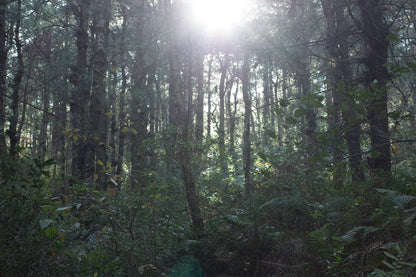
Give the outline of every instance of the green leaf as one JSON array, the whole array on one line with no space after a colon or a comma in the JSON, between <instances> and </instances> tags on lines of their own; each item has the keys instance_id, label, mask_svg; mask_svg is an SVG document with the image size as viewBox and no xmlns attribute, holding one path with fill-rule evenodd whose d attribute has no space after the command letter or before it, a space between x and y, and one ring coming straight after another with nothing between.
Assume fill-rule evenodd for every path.
<instances>
[{"instance_id":1,"label":"green leaf","mask_svg":"<svg viewBox=\"0 0 416 277\"><path fill-rule=\"evenodd\" d=\"M51 238L58 233L58 230L54 227L48 227L45 231L45 235L49 238Z\"/></svg>"},{"instance_id":2,"label":"green leaf","mask_svg":"<svg viewBox=\"0 0 416 277\"><path fill-rule=\"evenodd\" d=\"M394 111L389 113L389 117L396 121L400 118L401 114L400 111Z\"/></svg>"},{"instance_id":3,"label":"green leaf","mask_svg":"<svg viewBox=\"0 0 416 277\"><path fill-rule=\"evenodd\" d=\"M387 276L387 273L384 271L380 269L376 269L378 268L374 269L374 273L378 274L375 276ZM376 274L371 274L374 275Z\"/></svg>"},{"instance_id":4,"label":"green leaf","mask_svg":"<svg viewBox=\"0 0 416 277\"><path fill-rule=\"evenodd\" d=\"M397 42L399 38L398 34L396 33L392 33L390 34L386 37L386 41L391 42Z\"/></svg>"},{"instance_id":5,"label":"green leaf","mask_svg":"<svg viewBox=\"0 0 416 277\"><path fill-rule=\"evenodd\" d=\"M281 107L285 107L284 108L289 106L290 102L286 99L279 99L279 103Z\"/></svg>"},{"instance_id":6,"label":"green leaf","mask_svg":"<svg viewBox=\"0 0 416 277\"><path fill-rule=\"evenodd\" d=\"M46 228L55 221L51 220L53 219L43 219L39 220L39 223L42 230Z\"/></svg>"},{"instance_id":7,"label":"green leaf","mask_svg":"<svg viewBox=\"0 0 416 277\"><path fill-rule=\"evenodd\" d=\"M54 207L50 205L44 205L39 207L44 211L50 211L54 209Z\"/></svg>"},{"instance_id":8,"label":"green leaf","mask_svg":"<svg viewBox=\"0 0 416 277\"><path fill-rule=\"evenodd\" d=\"M60 207L62 208L57 208L56 211L62 211L69 210L72 208L70 207Z\"/></svg>"},{"instance_id":9,"label":"green leaf","mask_svg":"<svg viewBox=\"0 0 416 277\"><path fill-rule=\"evenodd\" d=\"M53 159L49 159L43 162L43 167L50 166L50 165L54 165L55 164L55 160Z\"/></svg>"},{"instance_id":10,"label":"green leaf","mask_svg":"<svg viewBox=\"0 0 416 277\"><path fill-rule=\"evenodd\" d=\"M265 161L267 161L267 157L265 153L260 151L257 153L260 158Z\"/></svg>"},{"instance_id":11,"label":"green leaf","mask_svg":"<svg viewBox=\"0 0 416 277\"><path fill-rule=\"evenodd\" d=\"M285 121L289 124L290 124L294 125L298 123L298 121L293 117L289 116L285 118Z\"/></svg>"},{"instance_id":12,"label":"green leaf","mask_svg":"<svg viewBox=\"0 0 416 277\"><path fill-rule=\"evenodd\" d=\"M298 118L302 117L306 115L306 110L302 108L298 108L300 109L296 109L294 112L294 117Z\"/></svg>"},{"instance_id":13,"label":"green leaf","mask_svg":"<svg viewBox=\"0 0 416 277\"><path fill-rule=\"evenodd\" d=\"M414 72L416 72L416 63L414 62L408 62L407 61L406 66Z\"/></svg>"},{"instance_id":14,"label":"green leaf","mask_svg":"<svg viewBox=\"0 0 416 277\"><path fill-rule=\"evenodd\" d=\"M395 267L395 266L390 263L386 261L383 261L381 262L389 268L393 270L397 269Z\"/></svg>"},{"instance_id":15,"label":"green leaf","mask_svg":"<svg viewBox=\"0 0 416 277\"><path fill-rule=\"evenodd\" d=\"M386 251L383 251L386 256L396 261L398 260L398 258L392 254Z\"/></svg>"},{"instance_id":16,"label":"green leaf","mask_svg":"<svg viewBox=\"0 0 416 277\"><path fill-rule=\"evenodd\" d=\"M276 132L274 130L270 129L266 129L265 132L266 135L271 138L276 139L277 137Z\"/></svg>"}]
</instances>

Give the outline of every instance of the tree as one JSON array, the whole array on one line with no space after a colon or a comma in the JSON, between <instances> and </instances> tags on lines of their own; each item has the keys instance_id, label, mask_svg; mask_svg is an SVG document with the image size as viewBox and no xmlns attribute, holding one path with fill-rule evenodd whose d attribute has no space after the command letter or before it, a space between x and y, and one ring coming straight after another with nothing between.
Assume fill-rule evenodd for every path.
<instances>
[{"instance_id":1,"label":"tree","mask_svg":"<svg viewBox=\"0 0 416 277\"><path fill-rule=\"evenodd\" d=\"M251 119L252 112L251 111L252 107L252 103L250 93L250 58L248 53L245 53L244 55L241 80L242 78L242 88L244 104L244 120L243 143L243 165L245 185L245 193L248 198L253 191L251 172L252 163L251 159L251 139L250 135Z\"/></svg>"},{"instance_id":2,"label":"tree","mask_svg":"<svg viewBox=\"0 0 416 277\"><path fill-rule=\"evenodd\" d=\"M7 152L6 145L5 131L6 115L5 104L5 100L7 93L7 84L6 80L7 74L7 57L9 48L7 38L7 23L6 19L8 3L8 0L2 0L0 3L0 155L4 156Z\"/></svg>"},{"instance_id":3,"label":"tree","mask_svg":"<svg viewBox=\"0 0 416 277\"><path fill-rule=\"evenodd\" d=\"M337 134L343 131L348 150L348 158L352 176L352 181L357 182L364 181L365 177L363 167L361 151L361 120L356 107L353 92L353 83L349 57L349 35L345 14L346 7L344 3L326 0L321 0L322 7L327 23L327 29L326 46L329 55L334 62L332 66L328 70L329 79L328 86L332 94L332 99L330 109L330 127L333 133ZM332 137L334 161L337 167L342 158L342 155L339 143L340 135ZM343 125L340 125L341 118L342 116Z\"/></svg>"},{"instance_id":4,"label":"tree","mask_svg":"<svg viewBox=\"0 0 416 277\"><path fill-rule=\"evenodd\" d=\"M191 166L191 147L190 149L191 137L192 115L190 109L192 102L192 91L184 91L184 87L181 83L181 66L179 58L180 56L177 25L181 19L178 15L179 3L173 3L168 5L168 14L170 26L169 39L169 51L168 55L169 65L169 123L173 138L176 142L175 146L169 145L177 148L176 153L176 158L181 169L182 177L184 183L187 201L193 225L197 231L202 231L203 227L203 221L201 213L195 185L195 181Z\"/></svg>"},{"instance_id":5,"label":"tree","mask_svg":"<svg viewBox=\"0 0 416 277\"><path fill-rule=\"evenodd\" d=\"M88 32L89 12L91 5L90 0L82 1L69 1L68 3L76 20L77 24L75 31L77 54L75 64L72 69L72 73L71 80L73 87L70 103L72 116L71 120L72 128L72 173L74 177L87 182L92 183L94 173L93 154L93 145L91 145L90 134L88 127L88 110L90 98L90 76L88 66L88 59L89 37Z\"/></svg>"},{"instance_id":6,"label":"tree","mask_svg":"<svg viewBox=\"0 0 416 277\"><path fill-rule=\"evenodd\" d=\"M110 0L101 0L93 2L92 10L92 20L91 35L93 39L91 42L91 58L92 76L91 85L92 87L88 126L91 133L90 144L93 162L95 163L95 175L98 187L104 191L107 187L106 179L107 161L107 154L106 150L108 133L107 118L108 107L107 100L107 81L109 78L107 74L109 66L108 55L109 25L111 18L112 5Z\"/></svg>"},{"instance_id":7,"label":"tree","mask_svg":"<svg viewBox=\"0 0 416 277\"><path fill-rule=\"evenodd\" d=\"M221 74L219 88L219 97L220 101L219 106L220 109L219 114L220 119L218 133L218 137L219 143L218 141L219 153L219 161L222 174L225 178L228 174L228 171L226 154L225 143L225 108L226 84L226 80L228 72L230 65L230 58L228 53L225 53L224 57L222 61L220 61L220 70Z\"/></svg>"},{"instance_id":8,"label":"tree","mask_svg":"<svg viewBox=\"0 0 416 277\"><path fill-rule=\"evenodd\" d=\"M388 53L389 45L388 36L390 33L389 26L385 20L384 15L385 5L383 1L377 0L359 1L357 3L361 13L361 24L364 50L363 63L366 68L363 78L364 84L367 90L371 95L367 105L367 116L370 128L370 134L372 150L372 156L369 161L371 169L374 173L380 176L389 175L391 171L390 139L388 117L388 88L387 86L389 75L386 65L388 60Z\"/></svg>"},{"instance_id":9,"label":"tree","mask_svg":"<svg viewBox=\"0 0 416 277\"><path fill-rule=\"evenodd\" d=\"M22 8L22 4L21 0L17 0L16 16L16 20L14 34L14 40L16 48L17 54L17 62L16 71L14 74L13 90L11 98L12 98L11 111L12 109L12 115L10 119L10 126L7 132L10 139L10 156L16 159L18 150L20 133L18 134L19 108L19 96L22 80L24 73L24 65L22 53L22 43L20 37L21 18Z\"/></svg>"}]
</instances>

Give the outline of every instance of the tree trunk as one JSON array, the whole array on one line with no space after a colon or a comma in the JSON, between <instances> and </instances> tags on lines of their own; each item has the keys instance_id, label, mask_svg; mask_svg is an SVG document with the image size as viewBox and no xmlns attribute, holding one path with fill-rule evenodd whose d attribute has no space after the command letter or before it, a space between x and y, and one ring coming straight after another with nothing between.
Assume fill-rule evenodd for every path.
<instances>
[{"instance_id":1,"label":"tree trunk","mask_svg":"<svg viewBox=\"0 0 416 277\"><path fill-rule=\"evenodd\" d=\"M334 179L339 185L342 184L340 163L342 159L340 140L341 127L339 123L342 115L344 126L343 130L345 141L347 142L349 166L350 165L352 181L357 182L364 181L365 177L362 167L362 160L360 142L360 137L361 129L359 116L355 110L354 104L355 100L353 96L349 91L351 91L352 76L349 64L348 35L348 29L344 13L345 8L345 4L330 0L321 0L323 9L327 23L327 48L329 55L334 62L333 67L328 68L329 72L329 83L328 90L332 92L330 96L332 104L329 108L330 120L330 133L334 135L331 137L334 161L336 168ZM338 34L344 34L342 37Z\"/></svg>"},{"instance_id":2,"label":"tree trunk","mask_svg":"<svg viewBox=\"0 0 416 277\"><path fill-rule=\"evenodd\" d=\"M111 0L100 0L95 2L93 13L92 38L92 56L91 60L92 66L92 93L89 117L89 127L92 132L90 139L90 145L93 151L93 160L95 167L95 176L98 188L104 191L107 187L107 156L106 149L108 132L106 111L108 111L107 96L107 71L109 63L107 59L109 28L109 23L111 15Z\"/></svg>"},{"instance_id":3,"label":"tree trunk","mask_svg":"<svg viewBox=\"0 0 416 277\"><path fill-rule=\"evenodd\" d=\"M219 160L221 172L224 178L227 178L228 174L228 170L226 153L225 146L225 104L226 84L225 86L227 74L229 67L229 58L230 58L228 53L225 53L224 59L221 63L221 69L220 67L221 74L219 87L220 107L220 118L218 134Z\"/></svg>"},{"instance_id":4,"label":"tree trunk","mask_svg":"<svg viewBox=\"0 0 416 277\"><path fill-rule=\"evenodd\" d=\"M14 34L17 56L17 63L16 72L14 77L12 98L12 102L11 106L12 114L10 121L10 126L8 131L8 135L10 139L10 156L13 158L17 158L18 149L19 143L19 139L20 135L17 133L19 113L19 94L22 80L24 73L24 65L22 53L22 44L20 38L21 9L21 0L17 0L17 14L15 30Z\"/></svg>"},{"instance_id":5,"label":"tree trunk","mask_svg":"<svg viewBox=\"0 0 416 277\"><path fill-rule=\"evenodd\" d=\"M212 106L211 97L212 99L211 82L212 68L213 56L211 56L211 58L208 63L208 72L207 83L207 87L206 87L208 95L207 104L207 137L210 138L211 136L211 115L212 109L211 104Z\"/></svg>"},{"instance_id":6,"label":"tree trunk","mask_svg":"<svg viewBox=\"0 0 416 277\"><path fill-rule=\"evenodd\" d=\"M176 157L182 170L182 178L184 182L185 190L190 214L194 228L198 231L202 231L203 227L203 221L201 213L195 185L195 181L191 167L191 158L190 139L192 133L190 129L193 115L189 113L189 103L187 107L185 103L190 101L190 94L186 95L181 84L181 67L178 58L179 53L176 33L177 29L175 22L178 22L177 13L175 10L175 2L170 7L170 15L169 50L168 54L169 66L169 119L170 129L174 132L173 137L179 139L177 153Z\"/></svg>"},{"instance_id":7,"label":"tree trunk","mask_svg":"<svg viewBox=\"0 0 416 277\"><path fill-rule=\"evenodd\" d=\"M5 107L5 98L7 94L7 79L6 81L7 73L7 57L8 53L7 36L6 16L7 12L8 0L0 0L0 156L3 157L6 155L7 151L5 133L6 112Z\"/></svg>"},{"instance_id":8,"label":"tree trunk","mask_svg":"<svg viewBox=\"0 0 416 277\"><path fill-rule=\"evenodd\" d=\"M123 18L119 50L120 52L121 82L120 101L119 124L119 136L117 158L117 165L116 174L118 178L122 178L123 170L124 150L125 146L126 131L127 125L126 126L125 103L125 98L127 87L127 77L125 60L126 52L125 45L127 26L127 19L128 21L127 13L127 9L125 5L121 5L121 13Z\"/></svg>"},{"instance_id":9,"label":"tree trunk","mask_svg":"<svg viewBox=\"0 0 416 277\"><path fill-rule=\"evenodd\" d=\"M274 127L271 123L271 115L270 111L271 103L272 102L270 80L271 82L270 75L270 70L271 64L269 58L267 57L264 62L262 75L263 83L263 116L262 120L263 124L262 129L268 131L274 131ZM262 139L262 143L263 147L267 147L270 143L270 137L268 134L263 132Z\"/></svg>"},{"instance_id":10,"label":"tree trunk","mask_svg":"<svg viewBox=\"0 0 416 277\"><path fill-rule=\"evenodd\" d=\"M245 191L246 197L250 197L253 189L252 185L251 176L251 150L250 125L252 113L251 112L251 107L250 84L250 60L249 55L245 52L244 57L242 75L242 88L244 104L244 121L243 144L243 165L245 185Z\"/></svg>"},{"instance_id":11,"label":"tree trunk","mask_svg":"<svg viewBox=\"0 0 416 277\"><path fill-rule=\"evenodd\" d=\"M231 99L233 86L232 81L230 86L227 90L227 112L228 122L229 144L229 148L228 153L231 158L232 162L234 165L234 174L235 176L238 169L236 153L235 144L236 117L237 107L238 99L237 101L238 89L239 84L237 80L236 88L234 93L234 97L235 98ZM233 75L231 80L235 78Z\"/></svg>"},{"instance_id":12,"label":"tree trunk","mask_svg":"<svg viewBox=\"0 0 416 277\"><path fill-rule=\"evenodd\" d=\"M195 105L195 116L196 114L195 123L195 138L197 146L196 149L196 153L201 154L203 149L202 148L203 137L204 123L204 57L202 51L197 51L196 64L196 72L195 72L197 83L197 97Z\"/></svg>"},{"instance_id":13,"label":"tree trunk","mask_svg":"<svg viewBox=\"0 0 416 277\"><path fill-rule=\"evenodd\" d=\"M86 144L90 135L88 129L87 123L88 115L88 108L90 101L90 76L88 68L88 62L87 58L89 38L88 36L90 0L81 0L78 5L74 4L70 4L73 13L77 21L76 37L77 55L76 65L72 67L73 72L71 77L71 81L74 87L72 92L70 105L72 129L71 133L72 145L72 175L77 179L87 182L92 182L94 170L90 145Z\"/></svg>"},{"instance_id":14,"label":"tree trunk","mask_svg":"<svg viewBox=\"0 0 416 277\"><path fill-rule=\"evenodd\" d=\"M132 129L130 133L131 143L131 185L133 189L140 189L144 187L144 177L143 172L145 168L145 148L142 146L144 141L147 136L148 114L148 93L146 85L148 70L148 65L145 60L146 50L144 45L145 41L139 41L136 50L135 59L132 71L132 86L131 115ZM140 38L144 38L143 21L143 17L138 16L136 23L136 37ZM145 14L143 3L140 4L140 15Z\"/></svg>"},{"instance_id":15,"label":"tree trunk","mask_svg":"<svg viewBox=\"0 0 416 277\"><path fill-rule=\"evenodd\" d=\"M388 50L389 44L387 37L390 31L388 25L384 19L384 11L386 8L380 0L361 0L357 2L361 12L363 36L365 48L364 64L366 68L364 75L364 82L372 96L367 106L367 116L370 128L370 134L372 150L371 154L372 156L369 161L370 168L375 175L382 177L391 173L391 163L390 140L388 121L388 100L387 83L389 75L386 65L388 57Z\"/></svg>"}]
</instances>

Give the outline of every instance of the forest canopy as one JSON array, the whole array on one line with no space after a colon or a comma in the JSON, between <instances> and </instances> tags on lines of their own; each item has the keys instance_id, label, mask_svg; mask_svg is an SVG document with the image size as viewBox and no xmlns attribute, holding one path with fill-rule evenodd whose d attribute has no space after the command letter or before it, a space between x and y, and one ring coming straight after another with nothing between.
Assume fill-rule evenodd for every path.
<instances>
[{"instance_id":1,"label":"forest canopy","mask_svg":"<svg viewBox=\"0 0 416 277\"><path fill-rule=\"evenodd\" d=\"M416 0L55 0L0 0L0 268L3 276L262 276L414 276L416 267Z\"/></svg>"}]
</instances>

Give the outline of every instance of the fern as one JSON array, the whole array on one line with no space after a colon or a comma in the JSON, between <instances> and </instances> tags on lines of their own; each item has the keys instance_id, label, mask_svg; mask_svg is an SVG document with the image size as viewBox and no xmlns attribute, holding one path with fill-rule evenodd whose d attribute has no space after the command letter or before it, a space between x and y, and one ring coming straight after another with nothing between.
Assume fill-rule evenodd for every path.
<instances>
[{"instance_id":1,"label":"fern","mask_svg":"<svg viewBox=\"0 0 416 277\"><path fill-rule=\"evenodd\" d=\"M355 239L357 235L361 234L362 237L365 238L370 234L371 234L381 229L376 227L370 226L359 226L355 227L343 235L344 236L339 237L340 240L347 243L347 244L351 243L356 240Z\"/></svg>"},{"instance_id":2,"label":"fern","mask_svg":"<svg viewBox=\"0 0 416 277\"><path fill-rule=\"evenodd\" d=\"M401 208L403 209L409 205L414 201L416 200L416 197L414 196L408 195L404 195L400 194L396 191L384 189L377 189L377 192L383 194L395 204Z\"/></svg>"},{"instance_id":3,"label":"fern","mask_svg":"<svg viewBox=\"0 0 416 277\"><path fill-rule=\"evenodd\" d=\"M330 232L329 228L333 225L329 223L328 223L324 225L319 229L309 233L308 236L309 241L311 248L318 252L324 252L328 251L328 240L330 236Z\"/></svg>"},{"instance_id":4,"label":"fern","mask_svg":"<svg viewBox=\"0 0 416 277\"><path fill-rule=\"evenodd\" d=\"M253 225L253 221L252 221L246 217L242 215L225 215L225 219L229 222L235 225L242 227L248 227Z\"/></svg>"},{"instance_id":5,"label":"fern","mask_svg":"<svg viewBox=\"0 0 416 277\"><path fill-rule=\"evenodd\" d=\"M405 225L409 225L410 224L415 220L416 216L416 206L415 208L409 209L405 211L405 212L409 214L409 215L404 221Z\"/></svg>"}]
</instances>

